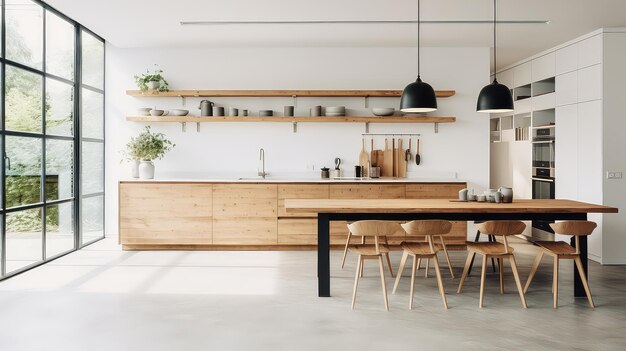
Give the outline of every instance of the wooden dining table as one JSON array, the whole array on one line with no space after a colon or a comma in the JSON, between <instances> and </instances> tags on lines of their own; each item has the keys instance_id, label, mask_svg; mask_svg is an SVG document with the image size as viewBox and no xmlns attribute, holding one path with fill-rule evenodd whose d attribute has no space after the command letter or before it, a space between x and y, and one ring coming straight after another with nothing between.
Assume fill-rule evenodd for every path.
<instances>
[{"instance_id":1,"label":"wooden dining table","mask_svg":"<svg viewBox=\"0 0 626 351\"><path fill-rule=\"evenodd\" d=\"M555 221L560 220L587 220L587 213L618 213L618 208L562 199L550 200L528 200L516 199L510 203L463 202L443 199L285 199L286 212L294 214L317 214L318 238L318 297L330 297L330 221L384 220L405 221L427 219L440 219L456 221L519 220ZM584 289L576 269L574 269L574 293L576 297L585 297ZM583 235L580 239L580 252L585 272L587 272L587 239ZM575 245L573 238L571 245Z\"/></svg>"}]
</instances>

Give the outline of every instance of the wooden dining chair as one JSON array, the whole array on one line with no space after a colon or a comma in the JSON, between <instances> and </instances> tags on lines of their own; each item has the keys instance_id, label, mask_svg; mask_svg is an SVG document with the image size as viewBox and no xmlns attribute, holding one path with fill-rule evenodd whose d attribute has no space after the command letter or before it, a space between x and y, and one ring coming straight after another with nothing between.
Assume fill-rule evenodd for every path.
<instances>
[{"instance_id":1,"label":"wooden dining chair","mask_svg":"<svg viewBox=\"0 0 626 351\"><path fill-rule=\"evenodd\" d=\"M359 236L352 233L349 229L344 249L342 260L341 269L344 268L351 241L354 236ZM389 255L389 252L384 253L386 261L391 277L394 277L394 273L392 267ZM379 237L384 245L389 246L388 242L387 235ZM366 244L366 238L363 236L361 236L361 244ZM401 231L402 228L398 226ZM350 224L349 222L348 226L349 228ZM394 233L389 233L390 235Z\"/></svg>"},{"instance_id":2,"label":"wooden dining chair","mask_svg":"<svg viewBox=\"0 0 626 351\"><path fill-rule=\"evenodd\" d=\"M553 271L553 283L552 287L553 297L553 309L558 308L558 286L559 260L564 259L570 259L574 260L590 305L593 309L595 307L593 301L580 255L580 249L579 237L590 235L597 226L596 222L588 221L564 221L549 224L556 234L575 236L574 237L576 248L567 243L562 241L536 241L535 244L539 246L541 250L537 256L534 262L524 289L525 294L533 279L540 264L544 254L552 256L554 264Z\"/></svg>"},{"instance_id":3,"label":"wooden dining chair","mask_svg":"<svg viewBox=\"0 0 626 351\"><path fill-rule=\"evenodd\" d=\"M400 281L402 272L409 256L413 256L413 262L411 274L409 309L412 309L413 302L415 277L418 260L422 259L433 260L440 293L443 301L444 307L448 308L439 265L437 254L442 248L438 245L433 243L433 236L441 236L450 232L452 226L451 222L443 220L417 220L402 224L402 228L406 231L407 236L426 236L426 242L402 242L401 246L403 250L403 254L392 293L395 294Z\"/></svg>"},{"instance_id":4,"label":"wooden dining chair","mask_svg":"<svg viewBox=\"0 0 626 351\"><path fill-rule=\"evenodd\" d=\"M500 288L500 294L504 294L503 275L503 264L504 258L509 259L521 301L523 307L527 308L526 302L520 280L515 259L513 252L513 248L509 246L507 238L508 236L521 234L526 229L526 224L520 221L488 221L476 225L480 232L489 235L501 236L503 239L503 243L497 242L467 242L468 254L457 292L460 293L466 278L474 255L479 254L483 256L482 263L479 304L479 308L483 308L484 290L487 262L488 258L496 258L499 264Z\"/></svg>"},{"instance_id":5,"label":"wooden dining chair","mask_svg":"<svg viewBox=\"0 0 626 351\"><path fill-rule=\"evenodd\" d=\"M352 309L354 309L356 301L356 295L358 287L359 279L362 275L365 260L370 259L377 259L379 262L380 274L383 292L384 301L386 310L389 310L386 283L384 271L383 256L389 253L388 245L381 243L380 238L403 229L399 223L390 221L372 220L363 220L349 224L348 228L353 235L364 237L373 237L374 244L364 244L350 245L348 249L358 255L358 261L355 278L352 302Z\"/></svg>"}]
</instances>

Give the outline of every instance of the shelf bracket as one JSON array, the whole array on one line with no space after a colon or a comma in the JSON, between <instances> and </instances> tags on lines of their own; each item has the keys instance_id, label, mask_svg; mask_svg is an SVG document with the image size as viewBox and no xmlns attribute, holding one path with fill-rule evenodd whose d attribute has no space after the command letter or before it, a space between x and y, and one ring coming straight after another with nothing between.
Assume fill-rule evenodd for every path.
<instances>
[{"instance_id":1,"label":"shelf bracket","mask_svg":"<svg viewBox=\"0 0 626 351\"><path fill-rule=\"evenodd\" d=\"M196 122L196 132L200 132L200 122Z\"/></svg>"},{"instance_id":2,"label":"shelf bracket","mask_svg":"<svg viewBox=\"0 0 626 351\"><path fill-rule=\"evenodd\" d=\"M297 133L297 122L293 122L293 133Z\"/></svg>"},{"instance_id":3,"label":"shelf bracket","mask_svg":"<svg viewBox=\"0 0 626 351\"><path fill-rule=\"evenodd\" d=\"M365 122L365 133L369 133L370 127L370 122Z\"/></svg>"},{"instance_id":4,"label":"shelf bracket","mask_svg":"<svg viewBox=\"0 0 626 351\"><path fill-rule=\"evenodd\" d=\"M292 95L293 102L294 108L294 109L297 108L297 95Z\"/></svg>"},{"instance_id":5,"label":"shelf bracket","mask_svg":"<svg viewBox=\"0 0 626 351\"><path fill-rule=\"evenodd\" d=\"M434 132L437 133L439 132L439 124L440 123L436 122L434 124Z\"/></svg>"},{"instance_id":6,"label":"shelf bracket","mask_svg":"<svg viewBox=\"0 0 626 351\"><path fill-rule=\"evenodd\" d=\"M186 122L181 122L181 126L182 132L186 132Z\"/></svg>"},{"instance_id":7,"label":"shelf bracket","mask_svg":"<svg viewBox=\"0 0 626 351\"><path fill-rule=\"evenodd\" d=\"M186 97L182 95L180 96L181 98L181 103L184 108L186 105Z\"/></svg>"}]
</instances>

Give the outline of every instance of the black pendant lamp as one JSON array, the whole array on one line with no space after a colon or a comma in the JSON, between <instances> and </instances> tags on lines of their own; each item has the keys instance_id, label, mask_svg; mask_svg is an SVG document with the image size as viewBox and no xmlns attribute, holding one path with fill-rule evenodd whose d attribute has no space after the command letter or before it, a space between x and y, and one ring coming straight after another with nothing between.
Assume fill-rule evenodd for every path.
<instances>
[{"instance_id":1,"label":"black pendant lamp","mask_svg":"<svg viewBox=\"0 0 626 351\"><path fill-rule=\"evenodd\" d=\"M514 107L513 98L509 89L506 85L498 83L496 76L497 63L496 46L496 0L494 0L493 36L494 42L494 79L492 83L482 88L479 94L477 102L477 111L485 113L497 113L513 111Z\"/></svg>"},{"instance_id":2,"label":"black pendant lamp","mask_svg":"<svg viewBox=\"0 0 626 351\"><path fill-rule=\"evenodd\" d=\"M420 77L420 0L418 0L417 32L418 40L417 44L418 52L418 76L416 81L409 84L404 88L401 99L400 105L400 109L402 112L415 113L420 113L429 112L437 110L437 104L435 92L431 85L422 81Z\"/></svg>"}]
</instances>

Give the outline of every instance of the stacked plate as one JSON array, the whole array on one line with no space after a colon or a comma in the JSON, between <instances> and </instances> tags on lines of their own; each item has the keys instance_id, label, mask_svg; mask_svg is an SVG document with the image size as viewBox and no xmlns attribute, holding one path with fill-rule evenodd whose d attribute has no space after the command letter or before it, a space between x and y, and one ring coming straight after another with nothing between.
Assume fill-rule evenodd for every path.
<instances>
[{"instance_id":1,"label":"stacked plate","mask_svg":"<svg viewBox=\"0 0 626 351\"><path fill-rule=\"evenodd\" d=\"M337 106L333 107L326 107L325 110L325 116L345 116L345 106Z\"/></svg>"}]
</instances>

